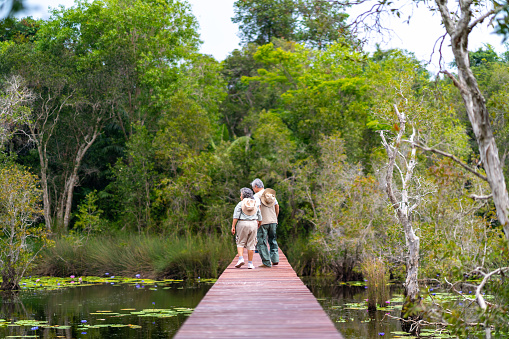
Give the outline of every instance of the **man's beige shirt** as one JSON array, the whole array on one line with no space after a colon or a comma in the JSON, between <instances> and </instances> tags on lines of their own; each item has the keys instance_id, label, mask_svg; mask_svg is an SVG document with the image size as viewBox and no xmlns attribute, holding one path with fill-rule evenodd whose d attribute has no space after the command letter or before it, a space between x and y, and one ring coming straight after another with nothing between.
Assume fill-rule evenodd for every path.
<instances>
[{"instance_id":1,"label":"man's beige shirt","mask_svg":"<svg viewBox=\"0 0 509 339\"><path fill-rule=\"evenodd\" d=\"M277 198L275 202L275 203L272 207L268 207L262 204L260 198L264 191L264 189L263 189L254 195L256 203L260 210L262 215L262 225L277 223L278 223L277 216L275 210L275 206L278 205Z\"/></svg>"}]
</instances>

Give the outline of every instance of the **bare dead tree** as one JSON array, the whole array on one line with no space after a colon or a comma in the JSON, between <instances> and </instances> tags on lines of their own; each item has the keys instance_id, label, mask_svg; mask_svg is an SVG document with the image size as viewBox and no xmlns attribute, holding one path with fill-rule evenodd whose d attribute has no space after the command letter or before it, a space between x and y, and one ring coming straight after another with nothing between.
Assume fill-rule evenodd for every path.
<instances>
[{"instance_id":1,"label":"bare dead tree","mask_svg":"<svg viewBox=\"0 0 509 339\"><path fill-rule=\"evenodd\" d=\"M386 192L390 202L404 231L408 254L406 265L406 279L404 284L406 301L402 311L402 317L414 319L419 319L420 315L414 311L412 314L407 314L410 306L419 303L419 285L418 280L419 258L419 249L420 241L419 237L415 234L410 217L411 212L418 206L418 201L411 205L409 197L409 187L413 178L415 167L417 163L416 156L416 148L413 142L416 137L416 130L412 127L412 133L410 137L411 145L411 149L407 158L401 153L402 139L406 131L407 117L405 113L399 111L395 104L394 109L399 121L399 130L392 142L388 141L383 131L380 132L382 143L386 151L388 158L386 177ZM395 167L400 175L401 185L399 192L399 199L397 198L394 186L395 184L393 178ZM397 157L404 159L402 162L406 168L400 168L397 163Z\"/></svg>"}]
</instances>

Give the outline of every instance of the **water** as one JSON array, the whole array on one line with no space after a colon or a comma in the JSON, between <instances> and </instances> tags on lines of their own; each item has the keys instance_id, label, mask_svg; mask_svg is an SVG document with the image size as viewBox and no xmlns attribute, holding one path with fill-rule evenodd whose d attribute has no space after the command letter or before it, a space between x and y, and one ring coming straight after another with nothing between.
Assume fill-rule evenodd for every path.
<instances>
[{"instance_id":1,"label":"water","mask_svg":"<svg viewBox=\"0 0 509 339\"><path fill-rule=\"evenodd\" d=\"M213 284L213 280L197 280L185 282L177 280L156 281L139 279L110 277L104 278L89 277L79 284L73 276L69 278L29 278L22 283L23 290L17 294L0 294L0 338L18 337L24 338L170 338L174 336L183 323ZM363 282L353 283L343 285L331 279L304 277L302 279L320 303L337 328L346 339L363 338L369 339L382 338L410 338L402 330L398 320L387 318L387 314L400 317L403 290L401 286L392 285L390 289L390 302L386 308L368 313L366 302L367 292ZM454 338L445 334L442 338ZM428 333L428 337L436 337Z\"/></svg>"},{"instance_id":2,"label":"water","mask_svg":"<svg viewBox=\"0 0 509 339\"><path fill-rule=\"evenodd\" d=\"M365 302L367 297L367 292L364 284L360 282L347 285L341 285L336 281L327 278L301 277L302 280L318 300L337 328L346 339L363 338L369 339L390 338L403 338L402 330L399 321L387 318L386 314L390 314L394 316L400 316L402 303L401 296L403 292L403 287L392 285L390 289L390 295L391 303L383 310L379 310L372 312L368 312Z\"/></svg>"},{"instance_id":3,"label":"water","mask_svg":"<svg viewBox=\"0 0 509 339\"><path fill-rule=\"evenodd\" d=\"M145 285L137 284L99 283L88 286L80 286L68 288L50 289L40 288L21 291L18 295L5 294L1 295L0 324L0 338L7 338L13 336L48 338L172 338L185 320L210 288L213 283L191 282L175 282L167 281Z\"/></svg>"},{"instance_id":4,"label":"water","mask_svg":"<svg viewBox=\"0 0 509 339\"><path fill-rule=\"evenodd\" d=\"M389 301L384 308L372 312L367 310L367 290L364 282L352 282L345 284L329 278L303 277L303 281L318 300L337 328L341 332L345 339L363 338L370 339L401 338L406 339L417 338L403 331L399 320L390 317L400 317L403 300L403 288L401 284L390 285L389 296ZM431 302L430 295L432 295L435 301L447 308L460 311L463 318L468 319L472 322L477 322L477 312L472 285L457 285L462 288L464 295L459 295L443 289L429 286L429 293L421 289L421 295L424 299L424 303L429 305ZM438 329L433 326L420 328L420 337L429 338L458 338L445 330ZM469 328L468 338L484 338L484 333L477 328ZM502 333L496 338L509 338L506 333ZM424 320L433 322L437 320L428 318L426 314ZM494 298L490 295L484 295L488 301Z\"/></svg>"}]
</instances>

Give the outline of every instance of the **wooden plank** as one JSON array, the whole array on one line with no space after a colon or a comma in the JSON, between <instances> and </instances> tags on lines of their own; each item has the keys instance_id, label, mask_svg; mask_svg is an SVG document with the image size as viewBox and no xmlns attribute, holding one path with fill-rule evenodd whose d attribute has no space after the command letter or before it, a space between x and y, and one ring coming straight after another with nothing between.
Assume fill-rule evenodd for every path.
<instances>
[{"instance_id":1,"label":"wooden plank","mask_svg":"<svg viewBox=\"0 0 509 339\"><path fill-rule=\"evenodd\" d=\"M240 268L235 268L238 257L234 259L183 325L174 338L180 339L189 338L258 338L262 337L267 338L343 338L340 334L307 287L303 283L292 268L284 254L279 250L280 264L271 268L259 268L261 261L259 255L255 254L254 261L255 269L247 269L247 263ZM243 257L247 260L247 252Z\"/></svg>"}]
</instances>

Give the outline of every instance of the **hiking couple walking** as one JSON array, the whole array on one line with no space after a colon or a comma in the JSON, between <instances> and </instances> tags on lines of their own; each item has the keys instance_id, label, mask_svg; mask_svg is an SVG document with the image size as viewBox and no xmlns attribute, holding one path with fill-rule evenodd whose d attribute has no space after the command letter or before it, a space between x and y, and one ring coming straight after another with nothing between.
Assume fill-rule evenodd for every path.
<instances>
[{"instance_id":1,"label":"hiking couple walking","mask_svg":"<svg viewBox=\"0 0 509 339\"><path fill-rule=\"evenodd\" d=\"M240 201L234 209L232 227L231 231L236 237L236 241L239 258L235 267L239 268L245 264L243 253L245 247L248 251L248 268L254 270L253 259L255 248L257 248L262 261L261 267L269 268L279 263L278 245L276 238L276 231L278 223L279 205L276 199L276 193L273 189L265 188L263 182L257 178L251 183L252 189L243 187L240 191Z\"/></svg>"}]
</instances>

